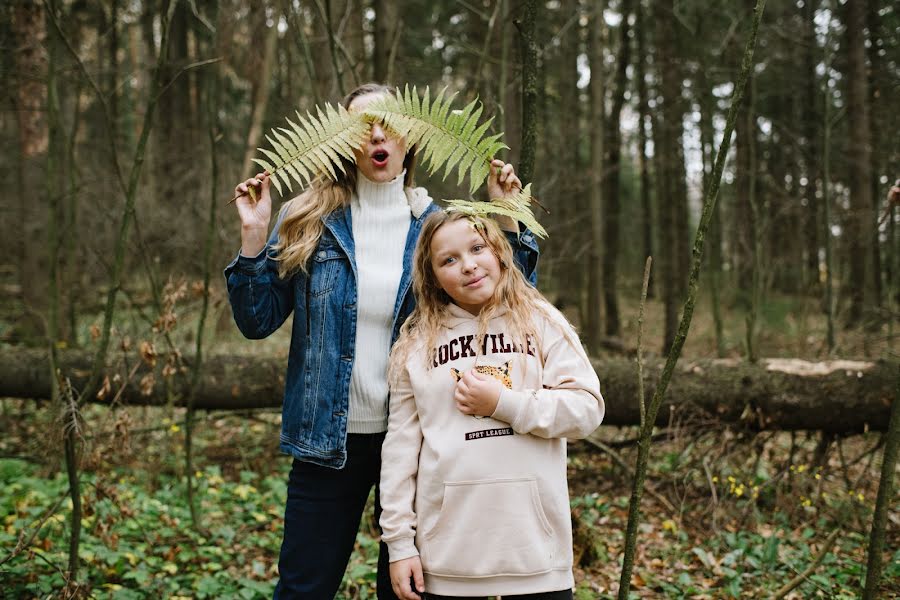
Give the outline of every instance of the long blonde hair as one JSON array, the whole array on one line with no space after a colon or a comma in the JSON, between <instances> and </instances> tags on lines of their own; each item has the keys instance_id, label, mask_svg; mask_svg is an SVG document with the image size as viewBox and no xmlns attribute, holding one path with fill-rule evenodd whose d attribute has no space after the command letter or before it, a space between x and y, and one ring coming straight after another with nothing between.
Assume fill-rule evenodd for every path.
<instances>
[{"instance_id":1,"label":"long blonde hair","mask_svg":"<svg viewBox=\"0 0 900 600\"><path fill-rule=\"evenodd\" d=\"M281 222L278 232L278 240L274 247L279 265L279 277L286 278L299 270L308 273L308 261L318 244L324 228L323 217L348 205L357 182L357 167L352 161L343 160L343 172L337 171L338 179L333 181L322 175L313 181L311 186L298 196L285 203L281 210ZM390 94L393 90L385 84L366 83L351 91L340 103L347 109L356 97L373 93ZM408 148L403 164L405 171L404 188L413 187L416 158L416 147Z\"/></svg>"},{"instance_id":2,"label":"long blonde hair","mask_svg":"<svg viewBox=\"0 0 900 600\"><path fill-rule=\"evenodd\" d=\"M436 232L447 223L470 218L491 251L496 255L501 267L501 275L493 296L478 314L478 332L476 338L476 360L481 351L488 324L501 306L507 309L506 317L512 339L524 345L529 338L533 341L539 361L541 356L541 342L534 316L540 313L554 321L562 318L535 288L530 285L514 263L512 247L496 222L490 218L470 217L459 212L437 211L427 218L418 239L413 262L413 283L417 305L402 327L399 337L392 350L390 368L391 380L397 375L413 352L428 357L437 342L444 320L447 305L453 301L440 286L432 265L432 241Z\"/></svg>"}]
</instances>

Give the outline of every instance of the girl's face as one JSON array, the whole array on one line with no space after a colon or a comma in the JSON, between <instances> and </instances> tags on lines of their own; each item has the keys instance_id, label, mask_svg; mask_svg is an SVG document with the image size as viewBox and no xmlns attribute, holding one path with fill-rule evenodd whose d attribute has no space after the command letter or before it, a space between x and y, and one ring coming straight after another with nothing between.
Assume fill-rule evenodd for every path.
<instances>
[{"instance_id":1,"label":"girl's face","mask_svg":"<svg viewBox=\"0 0 900 600\"><path fill-rule=\"evenodd\" d=\"M389 182L398 176L402 172L406 149L405 138L389 137L379 123L373 123L367 138L362 147L354 151L358 171L371 181L379 183ZM370 93L355 97L349 106L349 112L358 112L364 110L372 102L384 96L380 93Z\"/></svg>"},{"instance_id":2,"label":"girl's face","mask_svg":"<svg viewBox=\"0 0 900 600\"><path fill-rule=\"evenodd\" d=\"M457 305L473 314L478 314L492 298L499 283L502 272L498 258L469 219L460 219L447 222L439 227L434 233L430 244L431 256L431 266L439 285Z\"/></svg>"}]
</instances>

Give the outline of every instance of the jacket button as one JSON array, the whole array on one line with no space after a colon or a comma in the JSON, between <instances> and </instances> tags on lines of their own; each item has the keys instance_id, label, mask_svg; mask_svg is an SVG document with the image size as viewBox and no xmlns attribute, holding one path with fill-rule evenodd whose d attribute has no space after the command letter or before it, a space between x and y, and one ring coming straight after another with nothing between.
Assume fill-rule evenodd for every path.
<instances>
[{"instance_id":1,"label":"jacket button","mask_svg":"<svg viewBox=\"0 0 900 600\"><path fill-rule=\"evenodd\" d=\"M529 234L527 234L523 236L522 239L524 242L529 243L533 240L533 237Z\"/></svg>"},{"instance_id":2,"label":"jacket button","mask_svg":"<svg viewBox=\"0 0 900 600\"><path fill-rule=\"evenodd\" d=\"M324 259L326 256L326 252L324 251L320 251L317 253L317 257L321 259Z\"/></svg>"}]
</instances>

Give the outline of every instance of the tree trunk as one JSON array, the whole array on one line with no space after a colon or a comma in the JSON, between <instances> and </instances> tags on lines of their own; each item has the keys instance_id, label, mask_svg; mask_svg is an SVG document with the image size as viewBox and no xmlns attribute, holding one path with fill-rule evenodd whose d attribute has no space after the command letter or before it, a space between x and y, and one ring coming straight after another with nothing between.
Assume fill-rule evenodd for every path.
<instances>
[{"instance_id":1,"label":"tree trunk","mask_svg":"<svg viewBox=\"0 0 900 600\"><path fill-rule=\"evenodd\" d=\"M831 48L830 24L826 29L825 35L824 52L825 77L823 86L824 94L822 121L822 213L822 239L824 243L825 258L824 304L826 316L826 343L829 354L833 353L836 343L834 329L835 304L833 296L834 262L832 249L830 179L831 175L830 162L831 138L831 111L832 99L830 90ZM831 4L827 2L830 13L833 8Z\"/></svg>"},{"instance_id":2,"label":"tree trunk","mask_svg":"<svg viewBox=\"0 0 900 600\"><path fill-rule=\"evenodd\" d=\"M661 24L655 29L657 38L655 61L660 82L659 95L662 106L658 120L659 127L654 129L655 148L659 148L657 163L657 186L659 202L659 224L660 240L658 256L663 286L665 318L663 343L664 351L670 347L675 337L678 324L678 308L683 298L681 292L683 286L678 280L683 267L677 263L681 254L677 246L683 242L678 236L678 211L683 204L677 199L684 186L677 181L684 173L682 143L682 105L680 100L682 81L678 60L678 47L676 33L678 22L674 15L674 2L667 0L656 5L656 23Z\"/></svg>"},{"instance_id":3,"label":"tree trunk","mask_svg":"<svg viewBox=\"0 0 900 600\"><path fill-rule=\"evenodd\" d=\"M538 74L536 30L539 9L536 0L522 0L521 11L522 19L519 25L520 43L522 62L522 112L521 127L522 137L520 147L521 158L518 173L520 178L525 185L533 180L536 147L538 107Z\"/></svg>"},{"instance_id":4,"label":"tree trunk","mask_svg":"<svg viewBox=\"0 0 900 600\"><path fill-rule=\"evenodd\" d=\"M107 79L106 91L110 113L110 121L113 125L113 136L118 140L119 128L119 109L118 94L119 62L118 58L119 48L119 0L110 0L110 17L108 41L108 52Z\"/></svg>"},{"instance_id":5,"label":"tree trunk","mask_svg":"<svg viewBox=\"0 0 900 600\"><path fill-rule=\"evenodd\" d=\"M330 50L331 34L328 23L327 13L330 8L330 0L312 0L314 1L301 3L301 9L305 18L310 22L309 52L317 73L317 79L310 82L315 90L315 95L324 101L333 101L339 94L339 82L332 59ZM264 21L259 27L265 27Z\"/></svg>"},{"instance_id":6,"label":"tree trunk","mask_svg":"<svg viewBox=\"0 0 900 600\"><path fill-rule=\"evenodd\" d=\"M879 3L870 1L866 13L866 21L869 34L869 44L866 50L869 66L868 72L870 115L869 120L870 126L869 139L874 140L879 139L879 124L886 122L885 97L894 99L890 92L884 89L885 83L889 86L893 84L892 78L881 75L884 70L882 55L883 49ZM872 305L879 309L884 308L885 289L882 283L882 275L886 263L890 262L889 258L885 259L882 255L878 223L880 213L881 187L879 180L879 174L886 172L885 161L886 152L876 152L870 149L871 164L870 168L871 202L872 258Z\"/></svg>"},{"instance_id":7,"label":"tree trunk","mask_svg":"<svg viewBox=\"0 0 900 600\"><path fill-rule=\"evenodd\" d=\"M281 5L289 24L288 36L290 35L301 57L306 74L306 80L314 84L306 86L306 92L311 98L314 105L320 104L322 100L320 93L320 78L317 74L316 64L313 58L310 42L306 33L305 22L305 10L301 7L297 7L292 0L282 0Z\"/></svg>"},{"instance_id":8,"label":"tree trunk","mask_svg":"<svg viewBox=\"0 0 900 600\"><path fill-rule=\"evenodd\" d=\"M57 10L54 1L50 0L45 20L46 29L49 33L46 42L48 61L46 109L48 128L48 142L45 181L49 209L47 235L49 254L48 263L49 299L46 342L48 346L47 376L51 383L51 401L55 412L67 415L62 424L64 443L64 453L68 476L70 497L72 505L67 576L71 581L78 581L79 550L82 521L82 506L78 468L78 434L69 417L75 419L70 405L65 405L58 382L57 345L59 339L60 308L59 285L59 263L61 243L60 228L61 198L63 188L63 165L66 153L56 75L59 64L60 46L57 33L51 29Z\"/></svg>"},{"instance_id":9,"label":"tree trunk","mask_svg":"<svg viewBox=\"0 0 900 600\"><path fill-rule=\"evenodd\" d=\"M254 86L253 103L250 125L245 146L245 153L240 174L240 178L251 177L258 168L252 160L257 153L256 148L260 145L263 134L263 126L266 113L271 85L271 76L272 66L274 62L277 39L277 26L265 28L263 56Z\"/></svg>"},{"instance_id":10,"label":"tree trunk","mask_svg":"<svg viewBox=\"0 0 900 600\"><path fill-rule=\"evenodd\" d=\"M710 224L709 237L708 271L710 290L710 297L716 342L717 356L722 359L726 353L720 294L722 275L722 222L720 208L721 201L717 201L713 207L713 212ZM711 182L712 166L715 160L713 147L714 143L713 115L715 104L715 99L705 74L705 68L701 66L698 81L699 90L701 155L703 164L703 196L706 197Z\"/></svg>"},{"instance_id":11,"label":"tree trunk","mask_svg":"<svg viewBox=\"0 0 900 600\"><path fill-rule=\"evenodd\" d=\"M16 3L14 8L15 70L15 111L18 128L18 171L16 175L16 213L12 221L20 224L23 229L20 243L15 244L18 254L16 258L22 303L31 309L39 309L46 305L42 291L45 283L34 275L40 271L41 245L32 242L41 233L38 224L42 221L33 208L40 206L39 198L42 194L40 171L48 144L48 133L45 115L47 57L43 47L46 31L43 17L44 11L39 0L23 0ZM29 338L42 335L40 322L34 313L27 313L18 326L23 337Z\"/></svg>"},{"instance_id":12,"label":"tree trunk","mask_svg":"<svg viewBox=\"0 0 900 600\"><path fill-rule=\"evenodd\" d=\"M735 160L734 195L735 199L732 222L733 232L733 263L735 268L736 298L739 307L747 311L750 306L752 293L754 230L755 225L751 194L751 178L755 176L751 170L751 159L753 139L753 125L749 104L747 100L739 109L735 127Z\"/></svg>"},{"instance_id":13,"label":"tree trunk","mask_svg":"<svg viewBox=\"0 0 900 600\"><path fill-rule=\"evenodd\" d=\"M342 38L347 52L346 60L350 71L349 84L356 88L361 82L371 81L372 76L370 67L371 61L367 60L365 47L364 32L364 26L365 0L347 0L347 5L341 23L343 30Z\"/></svg>"},{"instance_id":14,"label":"tree trunk","mask_svg":"<svg viewBox=\"0 0 900 600\"><path fill-rule=\"evenodd\" d=\"M640 190L642 218L643 258L653 255L653 215L651 194L650 173L647 149L647 128L649 121L648 91L645 76L645 67L647 59L645 44L646 33L643 19L644 9L642 1L638 0L636 5L635 34L637 45L637 56L635 62L635 79L637 83L638 101L638 144L640 179ZM655 278L651 272L648 280L647 299L655 298L654 286Z\"/></svg>"},{"instance_id":15,"label":"tree trunk","mask_svg":"<svg viewBox=\"0 0 900 600\"><path fill-rule=\"evenodd\" d=\"M503 38L501 44L501 54L508 58L501 63L499 101L503 108L503 122L504 136L511 148L507 151L505 160L515 165L517 170L521 172L521 146L519 142L522 137L522 88L520 81L522 74L523 55L521 45L514 43L516 34L515 30L507 17L504 21ZM519 0L501 0L504 4L503 15L507 15L514 11L519 14Z\"/></svg>"},{"instance_id":16,"label":"tree trunk","mask_svg":"<svg viewBox=\"0 0 900 600\"><path fill-rule=\"evenodd\" d=\"M398 3L394 0L374 0L375 22L373 60L375 82L387 82L389 77L391 49L393 44L399 17L398 10Z\"/></svg>"},{"instance_id":17,"label":"tree trunk","mask_svg":"<svg viewBox=\"0 0 900 600\"><path fill-rule=\"evenodd\" d=\"M817 115L816 107L820 106L818 100L816 67L818 60L816 55L817 45L815 31L815 0L805 0L803 8L804 38L803 51L803 101L800 107L801 112L800 117L803 130L805 176L807 180L804 189L806 204L804 213L805 217L805 280L807 290L816 290L820 288L819 273L819 264L821 199L817 198L817 181L820 173L819 162L821 157L818 148L817 125L822 122Z\"/></svg>"},{"instance_id":18,"label":"tree trunk","mask_svg":"<svg viewBox=\"0 0 900 600\"><path fill-rule=\"evenodd\" d=\"M688 283L691 261L691 231L689 211L686 162L683 139L684 132L683 119L685 112L684 102L680 92L675 96L677 116L677 130L672 132L677 136L673 145L674 153L671 166L673 170L671 175L675 192L672 198L674 215L674 234L675 280L676 298L678 302L682 303L687 293ZM679 77L683 76L679 70Z\"/></svg>"},{"instance_id":19,"label":"tree trunk","mask_svg":"<svg viewBox=\"0 0 900 600\"><path fill-rule=\"evenodd\" d=\"M873 430L886 431L895 381L895 367L885 362L836 361L808 362L797 359L765 359L754 365L739 360L712 360L684 361L676 370L655 423L666 426L673 410L675 418L701 415L754 429L819 430L846 433ZM208 410L236 410L280 407L283 397L285 359L237 355L204 355L204 369L197 388L194 408ZM14 348L0 350L0 397L49 399L50 391L46 351ZM632 358L606 358L593 361L607 403L604 423L612 425L638 425L640 419L638 403L626 401L637 394L636 366ZM142 364L130 378L125 365L134 365L142 359L131 354L126 362L121 355L110 357L110 367L103 372L112 381L128 382L122 391L115 382L110 393L93 402L108 403L118 396L117 402L136 405L165 405L168 400L160 361L155 370ZM92 357L88 351L60 351L60 368L71 376L74 388L83 386ZM662 370L663 360L644 360L645 389L654 388ZM184 406L189 381L185 376L172 381L176 405ZM149 373L154 373L151 386L142 392L140 380ZM193 361L185 357L185 365L190 369Z\"/></svg>"},{"instance_id":20,"label":"tree trunk","mask_svg":"<svg viewBox=\"0 0 900 600\"><path fill-rule=\"evenodd\" d=\"M888 429L874 514L872 522L868 552L867 570L863 596L863 600L875 600L877 596L878 586L882 571L882 553L885 542L885 532L888 516L889 507L893 502L894 477L900 451L900 371L898 369L896 391L890 417L890 425Z\"/></svg>"},{"instance_id":21,"label":"tree trunk","mask_svg":"<svg viewBox=\"0 0 900 600\"><path fill-rule=\"evenodd\" d=\"M579 210L582 203L583 184L578 163L579 153L579 111L578 68L577 64L579 49L577 23L562 30L561 49L553 62L558 84L559 110L565 117L560 120L554 139L557 155L556 168L560 177L557 196L557 234L549 241L556 249L555 254L567 257L560 264L558 272L559 280L557 303L562 306L580 307L581 323L587 320L587 310L597 310L595 306L586 307L581 292L584 288L579 284L583 279L583 260L577 259L587 237L583 235L584 228L577 225L585 215ZM578 0L564 0L560 6L560 17L567 20L578 13Z\"/></svg>"},{"instance_id":22,"label":"tree trunk","mask_svg":"<svg viewBox=\"0 0 900 600\"><path fill-rule=\"evenodd\" d=\"M179 196L193 168L190 151L193 146L193 131L195 119L191 111L188 78L183 74L175 76L189 62L188 39L189 20L193 19L188 2L179 2L176 6L171 25L167 50L169 59L164 69L163 82L172 84L159 96L159 126L153 131L150 158L154 167L153 179L156 187L151 191L148 204L138 203L139 208L147 213L159 211L174 218L177 208L172 206L172 199ZM135 239L151 288L156 290L162 287L157 282L162 280L161 265L151 262L149 256L150 251L144 243L143 221L139 219L135 221ZM152 93L152 83L149 83L147 92Z\"/></svg>"},{"instance_id":23,"label":"tree trunk","mask_svg":"<svg viewBox=\"0 0 900 600\"><path fill-rule=\"evenodd\" d=\"M845 4L848 72L847 118L850 123L848 154L849 170L850 211L846 216L847 237L850 266L848 280L850 303L848 314L848 325L858 324L864 318L864 313L874 306L874 272L872 262L873 222L871 188L871 151L869 98L865 51L865 31L868 0L856 0Z\"/></svg>"},{"instance_id":24,"label":"tree trunk","mask_svg":"<svg viewBox=\"0 0 900 600\"><path fill-rule=\"evenodd\" d=\"M756 78L752 72L747 83L748 88L745 105L747 122L748 164L748 189L747 196L749 201L751 220L749 224L752 245L751 250L751 271L749 295L749 307L746 319L746 348L748 360L755 362L759 357L759 350L757 344L757 318L761 302L763 279L763 247L763 203L757 192L757 131L755 114L756 106Z\"/></svg>"},{"instance_id":25,"label":"tree trunk","mask_svg":"<svg viewBox=\"0 0 900 600\"><path fill-rule=\"evenodd\" d=\"M624 103L627 84L627 69L630 57L629 20L631 9L631 0L623 0L620 6L622 17L619 29L620 44L618 50L614 89L609 119L603 131L606 136L605 147L606 158L605 162L604 209L604 232L605 244L603 266L603 287L606 322L606 334L613 337L620 336L621 327L617 297L617 270L618 262L621 209L620 188L621 150L621 136L620 118Z\"/></svg>"},{"instance_id":26,"label":"tree trunk","mask_svg":"<svg viewBox=\"0 0 900 600\"><path fill-rule=\"evenodd\" d=\"M596 352L603 337L601 313L601 285L603 270L602 258L603 240L603 190L605 107L605 83L603 31L605 26L603 15L606 4L605 0L601 0L594 5L594 12L589 20L589 56L591 73L590 86L590 117L593 124L591 139L590 198L590 221L591 231L587 307L586 340L589 349Z\"/></svg>"}]
</instances>

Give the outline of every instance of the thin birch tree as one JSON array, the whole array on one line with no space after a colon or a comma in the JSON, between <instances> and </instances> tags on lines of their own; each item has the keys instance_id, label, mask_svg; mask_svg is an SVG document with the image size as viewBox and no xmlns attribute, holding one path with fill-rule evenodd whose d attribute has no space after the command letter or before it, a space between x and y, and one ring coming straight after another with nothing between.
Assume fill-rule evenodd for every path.
<instances>
[{"instance_id":1,"label":"thin birch tree","mask_svg":"<svg viewBox=\"0 0 900 600\"><path fill-rule=\"evenodd\" d=\"M644 424L641 428L638 446L638 457L629 505L629 511L623 555L623 565L619 583L618 600L628 600L635 554L640 513L640 504L644 488L650 449L650 441L657 414L689 331L698 289L706 233L709 227L718 192L739 106L743 99L745 85L754 65L753 58L759 26L766 0L758 0L753 12L751 29L745 48L740 73L735 86L722 140L716 155L715 165L710 187L705 197L699 225L694 240L691 269L688 285L688 292L683 308L677 334L668 353L665 366L656 387L650 405L646 408Z\"/></svg>"}]
</instances>

